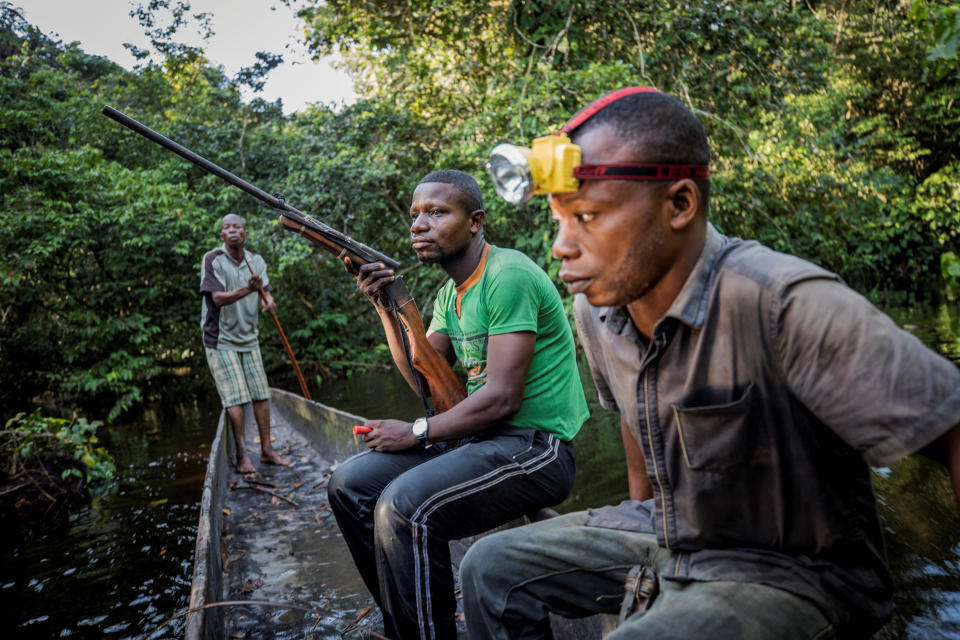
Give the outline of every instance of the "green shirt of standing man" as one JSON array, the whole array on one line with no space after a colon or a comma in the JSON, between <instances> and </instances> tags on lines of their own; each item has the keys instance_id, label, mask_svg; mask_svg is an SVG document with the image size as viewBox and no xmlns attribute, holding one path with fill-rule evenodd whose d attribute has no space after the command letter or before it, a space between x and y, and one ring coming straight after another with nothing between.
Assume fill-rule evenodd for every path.
<instances>
[{"instance_id":1,"label":"green shirt of standing man","mask_svg":"<svg viewBox=\"0 0 960 640\"><path fill-rule=\"evenodd\" d=\"M207 360L223 405L230 419L236 446L236 468L239 473L250 473L256 470L244 447L244 405L251 403L261 442L261 462L289 466L291 462L273 450L270 437L269 388L263 367L258 342L258 290L263 289L262 307L264 311L276 311L267 274L266 264L262 257L243 248L248 235L244 219L235 214L227 214L221 221L222 246L205 254L201 269L201 279L203 343Z\"/></svg>"}]
</instances>

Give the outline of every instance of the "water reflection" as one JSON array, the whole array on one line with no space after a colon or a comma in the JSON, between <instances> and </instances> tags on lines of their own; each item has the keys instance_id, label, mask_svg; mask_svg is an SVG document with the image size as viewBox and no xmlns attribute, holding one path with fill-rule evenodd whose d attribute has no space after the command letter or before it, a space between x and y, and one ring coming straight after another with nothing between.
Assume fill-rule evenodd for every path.
<instances>
[{"instance_id":1,"label":"water reflection","mask_svg":"<svg viewBox=\"0 0 960 640\"><path fill-rule=\"evenodd\" d=\"M877 637L886 640L896 638L960 638L960 522L947 473L943 467L921 456L910 456L888 469L877 470L874 477L881 519L884 525L889 559L895 582L895 617ZM929 347L960 364L960 306L955 302L945 302L931 309L891 308L886 311L897 323L910 331Z\"/></svg>"},{"instance_id":2,"label":"water reflection","mask_svg":"<svg viewBox=\"0 0 960 640\"><path fill-rule=\"evenodd\" d=\"M0 592L13 618L16 638L139 638L188 603L199 494L209 443L216 425L219 403L212 404L191 403L168 410L149 410L134 424L122 425L101 434L117 463L117 480L112 492L94 499L89 506L73 515L70 528L20 542L3 553L4 577ZM181 620L154 638L182 637Z\"/></svg>"},{"instance_id":3,"label":"water reflection","mask_svg":"<svg viewBox=\"0 0 960 640\"><path fill-rule=\"evenodd\" d=\"M874 477L881 519L884 525L889 560L895 583L895 616L877 637L885 640L897 638L960 638L960 518L955 507L948 474L942 466L920 456L912 456L901 461L888 470L879 470Z\"/></svg>"}]
</instances>

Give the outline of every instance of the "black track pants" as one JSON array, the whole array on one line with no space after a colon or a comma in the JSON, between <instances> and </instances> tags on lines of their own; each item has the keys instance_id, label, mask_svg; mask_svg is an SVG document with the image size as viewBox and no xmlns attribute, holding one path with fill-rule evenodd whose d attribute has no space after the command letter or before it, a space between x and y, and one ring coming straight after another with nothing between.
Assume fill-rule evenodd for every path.
<instances>
[{"instance_id":1,"label":"black track pants","mask_svg":"<svg viewBox=\"0 0 960 640\"><path fill-rule=\"evenodd\" d=\"M397 453L363 452L342 463L335 471L328 486L330 504L362 578L383 611L386 635L399 640L456 639L453 581L448 541L483 532L543 507L558 504L569 494L577 471L573 446L539 430L508 428L477 435L450 449L440 445L425 449L420 447Z\"/></svg>"}]
</instances>

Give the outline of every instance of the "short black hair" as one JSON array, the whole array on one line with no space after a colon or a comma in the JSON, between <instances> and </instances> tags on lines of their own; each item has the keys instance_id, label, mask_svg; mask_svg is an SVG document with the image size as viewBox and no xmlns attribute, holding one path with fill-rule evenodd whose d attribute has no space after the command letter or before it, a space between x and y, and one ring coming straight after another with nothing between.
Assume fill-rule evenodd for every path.
<instances>
[{"instance_id":1,"label":"short black hair","mask_svg":"<svg viewBox=\"0 0 960 640\"><path fill-rule=\"evenodd\" d=\"M223 216L220 221L220 227L222 228L224 221L229 217L235 217L239 219L241 223L245 229L245 219L238 214L232 212Z\"/></svg>"},{"instance_id":2,"label":"short black hair","mask_svg":"<svg viewBox=\"0 0 960 640\"><path fill-rule=\"evenodd\" d=\"M459 194L460 203L468 213L484 209L481 190L476 180L470 175L462 171L449 169L435 171L428 174L421 179L417 186L427 183L442 183L454 186Z\"/></svg>"},{"instance_id":3,"label":"short black hair","mask_svg":"<svg viewBox=\"0 0 960 640\"><path fill-rule=\"evenodd\" d=\"M693 113L678 99L668 94L657 92L645 92L628 95L611 103L596 113L573 132L573 141L588 130L604 125L612 127L624 144L632 147L636 155L635 161L653 163L707 165L710 159L710 148L702 125ZM706 203L709 191L709 180L699 183Z\"/></svg>"}]
</instances>

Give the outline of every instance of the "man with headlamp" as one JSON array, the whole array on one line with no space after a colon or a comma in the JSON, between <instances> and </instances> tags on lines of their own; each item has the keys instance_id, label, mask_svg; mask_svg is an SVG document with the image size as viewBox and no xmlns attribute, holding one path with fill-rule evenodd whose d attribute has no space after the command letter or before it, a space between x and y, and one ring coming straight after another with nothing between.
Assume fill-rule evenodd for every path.
<instances>
[{"instance_id":1,"label":"man with headlamp","mask_svg":"<svg viewBox=\"0 0 960 640\"><path fill-rule=\"evenodd\" d=\"M921 449L946 461L960 504L960 370L929 350L830 273L804 260L720 234L707 220L709 146L700 123L677 99L648 88L634 87L610 93L578 113L558 136L537 140L530 151L498 147L488 166L500 194L516 203L545 191L558 229L552 253L563 262L559 274L574 294L577 327L602 405L620 413L631 500L495 534L473 545L462 565L464 604L471 638L551 638L548 612L576 618L598 612L620 613L621 625L606 638L842 638L871 636L892 614L892 589L868 466L884 466Z\"/></svg>"}]
</instances>

